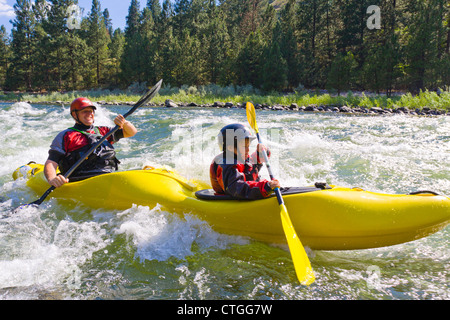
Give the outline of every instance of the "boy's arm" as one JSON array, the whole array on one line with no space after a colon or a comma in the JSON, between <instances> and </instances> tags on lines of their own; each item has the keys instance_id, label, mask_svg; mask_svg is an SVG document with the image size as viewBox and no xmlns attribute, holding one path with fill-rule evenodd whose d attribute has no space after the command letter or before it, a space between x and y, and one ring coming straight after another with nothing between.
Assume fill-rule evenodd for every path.
<instances>
[{"instance_id":1,"label":"boy's arm","mask_svg":"<svg viewBox=\"0 0 450 320\"><path fill-rule=\"evenodd\" d=\"M269 184L267 180L257 181L246 181L244 174L240 172L233 166L226 166L223 172L223 180L225 188L225 192L236 198L253 200L258 199L262 199L268 197L272 191L272 189Z\"/></svg>"}]
</instances>

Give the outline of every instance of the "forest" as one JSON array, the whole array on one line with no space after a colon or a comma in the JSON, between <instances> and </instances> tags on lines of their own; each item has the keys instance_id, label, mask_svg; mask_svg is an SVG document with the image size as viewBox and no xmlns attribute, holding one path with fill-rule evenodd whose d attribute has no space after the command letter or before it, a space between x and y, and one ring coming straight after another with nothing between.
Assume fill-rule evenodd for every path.
<instances>
[{"instance_id":1,"label":"forest","mask_svg":"<svg viewBox=\"0 0 450 320\"><path fill-rule=\"evenodd\" d=\"M4 26L0 26L0 87L2 91L41 92L127 88L131 86L149 86L162 78L166 85L177 86L187 85L252 86L266 92L290 92L303 88L326 89L339 94L348 90L365 90L389 95L396 91L421 92L419 91L445 89L450 83L450 1L446 0L217 0L148 0L142 11L139 0L131 0L124 30L113 27L107 8L102 8L98 0L93 0L92 5L82 17L76 10L77 0L17 0L14 6L16 16L12 21L12 32L8 35ZM378 26L372 29L369 24L374 19L373 12L367 12L370 6L379 7Z\"/></svg>"}]
</instances>

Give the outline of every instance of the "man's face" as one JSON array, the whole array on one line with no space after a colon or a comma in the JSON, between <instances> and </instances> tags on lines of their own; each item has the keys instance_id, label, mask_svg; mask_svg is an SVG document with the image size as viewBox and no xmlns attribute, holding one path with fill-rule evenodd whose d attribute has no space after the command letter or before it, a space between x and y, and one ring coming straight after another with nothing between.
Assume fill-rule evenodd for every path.
<instances>
[{"instance_id":1,"label":"man's face","mask_svg":"<svg viewBox=\"0 0 450 320\"><path fill-rule=\"evenodd\" d=\"M94 122L94 118L95 112L93 108L92 107L88 107L80 111L78 111L78 120L83 124L87 126L91 126Z\"/></svg>"}]
</instances>

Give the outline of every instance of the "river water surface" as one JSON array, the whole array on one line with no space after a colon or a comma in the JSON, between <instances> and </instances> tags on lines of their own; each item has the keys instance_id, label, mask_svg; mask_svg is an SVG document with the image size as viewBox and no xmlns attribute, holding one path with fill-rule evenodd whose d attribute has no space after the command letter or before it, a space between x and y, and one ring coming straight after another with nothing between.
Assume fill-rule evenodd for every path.
<instances>
[{"instance_id":1,"label":"river water surface","mask_svg":"<svg viewBox=\"0 0 450 320\"><path fill-rule=\"evenodd\" d=\"M158 207L133 207L124 211L93 210L79 203L60 203L54 199L48 199L38 208L30 207L20 210L20 214L12 214L12 209L40 197L27 188L23 178L13 182L12 171L30 161L45 163L50 143L57 133L73 125L68 106L16 104L0 104L0 122L3 134L0 142L0 299L284 299L288 300L307 299L450 299L449 274L449 227L426 238L389 247L351 251L308 251L317 282L306 288L297 282L290 254L286 249L244 238L217 233L205 222L188 212L177 216ZM407 193L419 190L429 190L450 195L450 117L384 116L366 116L288 111L257 110L258 125L263 138L272 151L271 163L275 174L284 186L302 186L320 182L387 193ZM224 125L234 122L246 123L245 109L157 108L140 108L128 118L140 130L134 138L122 140L116 144L121 170L140 168L146 165L167 167L186 177L209 181L209 164L219 151L215 136ZM96 125L111 125L116 114L128 111L128 106L100 107L96 114ZM265 168L261 176L268 178Z\"/></svg>"}]
</instances>

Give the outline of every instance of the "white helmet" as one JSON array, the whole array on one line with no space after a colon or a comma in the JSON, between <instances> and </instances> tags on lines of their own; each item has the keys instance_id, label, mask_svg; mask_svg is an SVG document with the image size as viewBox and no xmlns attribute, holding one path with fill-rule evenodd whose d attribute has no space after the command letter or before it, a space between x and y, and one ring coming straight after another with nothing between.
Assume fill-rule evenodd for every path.
<instances>
[{"instance_id":1,"label":"white helmet","mask_svg":"<svg viewBox=\"0 0 450 320\"><path fill-rule=\"evenodd\" d=\"M245 126L241 124L236 123L234 124L230 124L226 126L221 129L218 135L218 144L222 151L225 151L228 144L232 145L233 147L237 146L237 141L245 139L249 139L250 142L257 138L251 134L250 129Z\"/></svg>"}]
</instances>

